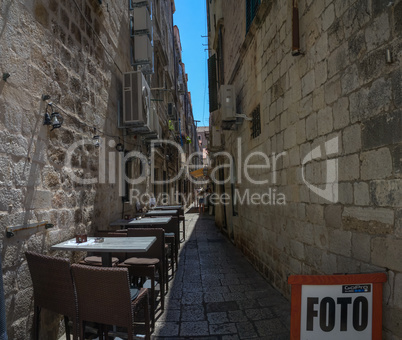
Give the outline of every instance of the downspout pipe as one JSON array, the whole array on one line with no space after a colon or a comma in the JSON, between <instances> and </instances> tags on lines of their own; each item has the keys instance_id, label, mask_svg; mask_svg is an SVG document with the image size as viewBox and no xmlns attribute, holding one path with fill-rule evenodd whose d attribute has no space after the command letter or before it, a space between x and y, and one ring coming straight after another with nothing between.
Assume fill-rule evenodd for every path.
<instances>
[{"instance_id":1,"label":"downspout pipe","mask_svg":"<svg viewBox=\"0 0 402 340\"><path fill-rule=\"evenodd\" d=\"M5 301L4 290L3 281L2 266L1 251L0 253L0 340L8 340L7 331L6 316Z\"/></svg>"},{"instance_id":2,"label":"downspout pipe","mask_svg":"<svg viewBox=\"0 0 402 340\"><path fill-rule=\"evenodd\" d=\"M293 0L293 4L292 25L292 56L297 56L301 54L300 47L300 43L299 22L299 15L298 4L298 0Z\"/></svg>"}]
</instances>

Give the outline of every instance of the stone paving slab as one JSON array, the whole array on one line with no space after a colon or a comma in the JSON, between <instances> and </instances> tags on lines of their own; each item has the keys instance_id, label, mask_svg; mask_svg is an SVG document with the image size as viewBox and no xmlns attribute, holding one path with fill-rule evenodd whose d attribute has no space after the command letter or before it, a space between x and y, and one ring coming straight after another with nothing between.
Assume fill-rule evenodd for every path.
<instances>
[{"instance_id":1,"label":"stone paving slab","mask_svg":"<svg viewBox=\"0 0 402 340\"><path fill-rule=\"evenodd\" d=\"M242 340L255 339L276 340L289 339L290 319L290 303L257 272L234 245L216 229L213 217L208 215L188 212L186 216L186 241L181 244L178 269L173 279L170 283L170 288L166 298L166 308L164 313L158 317L155 329L152 335L153 340L171 339L180 340L188 339L207 340Z\"/></svg>"}]
</instances>

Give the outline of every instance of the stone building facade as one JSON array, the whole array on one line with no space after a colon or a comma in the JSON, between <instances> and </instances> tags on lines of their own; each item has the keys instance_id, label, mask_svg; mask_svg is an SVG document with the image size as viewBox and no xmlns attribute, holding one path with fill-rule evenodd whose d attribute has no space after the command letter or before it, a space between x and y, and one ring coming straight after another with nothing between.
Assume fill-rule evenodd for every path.
<instances>
[{"instance_id":1,"label":"stone building facade","mask_svg":"<svg viewBox=\"0 0 402 340\"><path fill-rule=\"evenodd\" d=\"M402 339L402 264L401 260L402 238L402 181L401 177L402 115L401 67L402 25L402 2L373 0L284 1L246 0L241 2L226 0L207 0L210 59L209 63L211 127L210 149L215 166L219 166L217 178L227 182L215 185L218 194L226 194L230 199L216 206L216 221L261 273L286 296L290 298L290 287L287 283L288 276L294 274L317 274L387 272L388 282L384 285L383 314L383 339ZM298 21L293 19L294 7L298 10Z\"/></svg>"},{"instance_id":2,"label":"stone building facade","mask_svg":"<svg viewBox=\"0 0 402 340\"><path fill-rule=\"evenodd\" d=\"M201 151L203 155L203 164L204 166L208 165L207 156L207 150L209 135L209 127L207 126L199 126L201 127L197 127L197 133L198 143Z\"/></svg>"},{"instance_id":3,"label":"stone building facade","mask_svg":"<svg viewBox=\"0 0 402 340\"><path fill-rule=\"evenodd\" d=\"M107 229L111 221L136 211L135 200L130 200L130 189L136 189L141 193L169 192L173 189L181 193L192 192L184 178L155 189L151 174L159 179L172 177L181 166L181 157L175 149L162 144L155 148L154 167L145 172L146 179L141 184L121 185L124 171L128 178L137 178L145 165L135 159L123 166L120 161L128 152L137 151L151 158L150 141L146 136L122 125L124 80L124 73L141 70L143 66L133 65L133 53L130 37L132 9L139 1L55 0L41 0L15 1L1 0L0 5L0 65L3 78L0 82L0 235L8 336L12 339L31 339L33 310L31 281L24 254L27 250L69 258L75 262L83 253L55 253L49 249L52 245L71 238L78 232L92 233L97 229ZM158 132L153 138L163 138L174 142L178 141L177 134L168 127L168 107L171 102L181 111L184 97L189 102L185 77L180 92L177 84L179 61L176 56L175 42L180 36L174 36L173 15L175 9L173 0L154 0L153 4L153 48L154 72L143 72L151 90L151 104L156 113ZM48 314L42 318L43 337L55 339L63 331L59 317ZM62 127L53 129L44 124L46 111L49 115L58 111ZM187 109L183 119L191 139L195 140L192 111ZM45 222L54 226L48 230L43 226L6 233L10 227L25 227ZM99 136L100 146L96 148L94 136ZM124 152L115 150L119 143ZM171 201L177 198L170 194ZM186 152L192 152L190 145Z\"/></svg>"}]
</instances>

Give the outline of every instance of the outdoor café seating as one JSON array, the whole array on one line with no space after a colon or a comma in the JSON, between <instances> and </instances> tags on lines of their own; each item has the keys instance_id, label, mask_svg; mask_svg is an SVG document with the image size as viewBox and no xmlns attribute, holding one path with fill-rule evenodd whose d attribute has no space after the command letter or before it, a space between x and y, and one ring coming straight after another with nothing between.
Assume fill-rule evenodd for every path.
<instances>
[{"instance_id":1,"label":"outdoor caf\u00e9 seating","mask_svg":"<svg viewBox=\"0 0 402 340\"><path fill-rule=\"evenodd\" d=\"M131 228L127 230L127 237L149 236L155 236L156 240L146 253L136 254L137 256L128 258L121 266L128 266L130 271L135 274L132 276L147 277L151 279L151 301L152 321L152 325L154 328L155 316L155 303L156 299L155 286L155 282L158 281L160 288L160 294L161 310L164 311L165 287L165 283L167 286L167 276L165 250L165 241L164 230L161 228ZM155 276L157 272L159 276Z\"/></svg>"},{"instance_id":2,"label":"outdoor caf\u00e9 seating","mask_svg":"<svg viewBox=\"0 0 402 340\"><path fill-rule=\"evenodd\" d=\"M129 339L136 339L138 319L139 311L143 311L144 324L143 333L145 333L145 339L150 339L150 325L148 303L148 289L130 289L129 274L127 268L109 267L95 267L73 264L71 268L76 290L78 305L78 320L81 340L85 338L83 331L87 322L94 322L102 325L101 329L107 340L110 329L110 325L114 327L113 331L119 331L119 327L125 328ZM100 338L103 339L103 334L100 334Z\"/></svg>"},{"instance_id":3,"label":"outdoor caf\u00e9 seating","mask_svg":"<svg viewBox=\"0 0 402 340\"><path fill-rule=\"evenodd\" d=\"M171 256L172 276L174 272L174 267L175 263L177 268L178 263L178 254L180 241L180 237L179 222L178 217L172 217L171 221L167 224L162 227L165 231L165 241L170 245L171 251Z\"/></svg>"},{"instance_id":4,"label":"outdoor caf\u00e9 seating","mask_svg":"<svg viewBox=\"0 0 402 340\"><path fill-rule=\"evenodd\" d=\"M69 321L72 321L72 326L73 340L77 339L77 312L75 294L70 268L70 263L68 260L44 255L28 251L25 254L27 261L33 284L34 306L34 320L33 324L34 332L34 340L40 339L39 333L40 317L40 313L42 308L46 309L64 316L65 326L67 339L71 340Z\"/></svg>"}]
</instances>

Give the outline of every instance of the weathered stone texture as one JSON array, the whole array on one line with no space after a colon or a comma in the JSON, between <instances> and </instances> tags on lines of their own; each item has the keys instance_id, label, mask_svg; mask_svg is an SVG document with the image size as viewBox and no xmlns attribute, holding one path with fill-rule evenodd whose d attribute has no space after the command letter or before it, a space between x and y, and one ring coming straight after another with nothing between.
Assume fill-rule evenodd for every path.
<instances>
[{"instance_id":1,"label":"weathered stone texture","mask_svg":"<svg viewBox=\"0 0 402 340\"><path fill-rule=\"evenodd\" d=\"M402 271L402 257L398 255L402 246L402 239L396 239L390 236L391 237L377 237L372 240L372 248L371 255L372 263L375 265L393 270L400 272Z\"/></svg>"},{"instance_id":2,"label":"weathered stone texture","mask_svg":"<svg viewBox=\"0 0 402 340\"><path fill-rule=\"evenodd\" d=\"M364 150L370 149L387 145L397 144L402 142L402 111L398 110L387 114L378 116L374 118L364 122L362 126L362 146Z\"/></svg>"},{"instance_id":3,"label":"weathered stone texture","mask_svg":"<svg viewBox=\"0 0 402 340\"><path fill-rule=\"evenodd\" d=\"M383 148L378 150L366 152L361 154L361 163L362 161L361 170L361 180L368 180L381 179L386 178L392 175L392 160L389 148Z\"/></svg>"},{"instance_id":4,"label":"weathered stone texture","mask_svg":"<svg viewBox=\"0 0 402 340\"><path fill-rule=\"evenodd\" d=\"M402 180L398 179L399 180L382 180L372 181L370 184L370 193L371 199L375 205L380 206L398 207L402 207Z\"/></svg>"},{"instance_id":5,"label":"weathered stone texture","mask_svg":"<svg viewBox=\"0 0 402 340\"><path fill-rule=\"evenodd\" d=\"M237 88L241 88L241 112L252 112L257 95L247 90L262 86L272 99L261 112L268 120L257 142L245 143L246 154L257 150L257 144L269 144L271 150L278 152L286 151L291 158L281 163L278 179L280 190L286 193L289 209L272 206L266 207L273 219L269 242L261 241L261 231L268 222L252 217L244 220L241 230L237 230L247 242L242 242L242 249L254 262L267 267L268 278L285 293L283 272L294 270L294 274L382 271L387 268L394 270L399 284L402 267L400 257L402 226L401 218L402 134L402 81L400 44L401 32L402 3L376 0L299 1L301 56L290 58L291 27L284 29L285 11L289 12L289 4L275 3L262 20L261 33L249 34L245 42L239 34L241 18L234 5L224 4L229 16L224 12L225 34L234 39L230 32L235 31L238 46L244 42L240 61L232 60L234 46L229 47L232 54L224 57L225 70L235 70L231 78ZM329 202L312 191L312 186L324 190L329 169L327 159L337 159L338 202ZM402 312L402 295L391 286L391 296L397 295L394 304L383 306L388 318L386 330L396 338L401 337L400 325L389 315ZM251 64L257 66L252 39L265 47L262 58L268 65L261 79L249 77ZM338 151L326 158L324 143L335 137L339 138ZM249 140L250 129L244 123L238 130L226 133ZM386 55L387 48L392 52L392 63L387 63ZM299 218L295 212L303 204L304 214ZM237 152L232 144L224 148L232 154ZM304 163L305 157L310 154L311 160ZM215 218L222 221L222 214ZM313 151L317 146L321 152ZM243 210L245 216L251 212Z\"/></svg>"},{"instance_id":6,"label":"weathered stone texture","mask_svg":"<svg viewBox=\"0 0 402 340\"><path fill-rule=\"evenodd\" d=\"M72 170L91 178L98 176L98 155L93 146L85 145L73 158L71 164L65 164L67 150L75 142L83 140L92 145L93 126L112 136L120 135L115 122L115 114L121 94L121 72L131 70L127 36L117 34L127 30L127 6L122 3L114 2L108 4L109 11L96 0L76 1L90 25L82 17L74 2L50 0L46 1L39 0L29 2L17 1L7 4L0 1L1 52L0 61L3 71L11 74L10 78L0 85L0 223L2 250L2 262L5 280L9 339L28 339L32 324L29 306L32 306L32 288L26 262L23 255L26 250L49 253L51 245L73 237L77 225L89 232L99 224L107 223L121 211L121 201L117 186L86 186L75 183L68 173ZM48 94L64 119L63 128L52 131L43 123L47 102L42 100L42 94ZM4 236L6 227L30 224L39 221L48 221L56 226L53 230L36 229L32 231L19 231L10 239ZM45 325L44 332L51 331L51 325ZM93 205L97 206L95 215ZM53 335L48 338L59 338Z\"/></svg>"}]
</instances>

